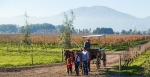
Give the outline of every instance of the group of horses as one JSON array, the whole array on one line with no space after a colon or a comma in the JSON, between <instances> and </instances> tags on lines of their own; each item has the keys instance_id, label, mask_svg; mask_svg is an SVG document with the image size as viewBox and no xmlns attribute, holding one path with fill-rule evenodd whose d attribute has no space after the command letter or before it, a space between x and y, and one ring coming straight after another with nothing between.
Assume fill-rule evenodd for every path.
<instances>
[{"instance_id":1,"label":"group of horses","mask_svg":"<svg viewBox=\"0 0 150 77\"><path fill-rule=\"evenodd\" d=\"M99 69L100 69L100 67L101 61L102 61L104 68L106 65L106 55L104 51L100 51L96 50L98 51L94 51L91 49L86 50L89 52L89 59L87 64L88 66L88 71L91 71L90 66L91 60L96 59L96 61L92 63L95 63L96 64L96 68ZM67 62L67 58L72 57L73 59L74 61L75 59L75 53L79 53L83 51L81 50L70 50L72 51L68 50L64 50L64 56L65 62ZM78 54L79 58L80 56L79 70L80 72L81 70L81 74L83 74L82 61L82 54ZM95 52L97 53L93 55L94 52ZM93 58L93 56L94 56L94 57Z\"/></svg>"}]
</instances>

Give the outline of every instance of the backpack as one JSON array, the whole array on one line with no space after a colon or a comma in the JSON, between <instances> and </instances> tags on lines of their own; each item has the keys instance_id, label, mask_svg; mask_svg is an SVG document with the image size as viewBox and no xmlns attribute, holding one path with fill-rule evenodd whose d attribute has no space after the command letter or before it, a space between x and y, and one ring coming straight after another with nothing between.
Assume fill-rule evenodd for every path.
<instances>
[{"instance_id":1,"label":"backpack","mask_svg":"<svg viewBox=\"0 0 150 77\"><path fill-rule=\"evenodd\" d=\"M77 59L81 57L78 56L76 58L75 56L75 61L73 62L77 63Z\"/></svg>"}]
</instances>

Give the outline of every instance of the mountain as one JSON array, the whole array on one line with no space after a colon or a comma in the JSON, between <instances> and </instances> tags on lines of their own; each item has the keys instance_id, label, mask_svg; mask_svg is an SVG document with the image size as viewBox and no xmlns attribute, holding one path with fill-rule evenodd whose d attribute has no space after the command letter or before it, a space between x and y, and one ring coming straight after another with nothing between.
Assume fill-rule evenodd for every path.
<instances>
[{"instance_id":1,"label":"mountain","mask_svg":"<svg viewBox=\"0 0 150 77\"><path fill-rule=\"evenodd\" d=\"M98 27L108 27L112 28L116 31L120 31L124 29L125 30L134 29L136 27L137 30L146 30L150 28L149 26L150 24L150 17L142 18L138 18L128 14L120 12L116 10L103 6L94 6L90 7L82 7L74 9L71 9L74 11L75 15L75 19L76 19L73 24L76 29L90 29L88 28L94 29ZM60 14L54 16L46 17L29 17L29 23L35 24L38 23L50 23L54 25L59 25L63 23L64 13L60 13ZM22 26L23 26L25 21L24 20L24 16L15 16L17 17L7 18L1 18L0 16L0 24L16 24ZM69 11L65 11L65 12L69 17L70 15L70 9Z\"/></svg>"}]
</instances>

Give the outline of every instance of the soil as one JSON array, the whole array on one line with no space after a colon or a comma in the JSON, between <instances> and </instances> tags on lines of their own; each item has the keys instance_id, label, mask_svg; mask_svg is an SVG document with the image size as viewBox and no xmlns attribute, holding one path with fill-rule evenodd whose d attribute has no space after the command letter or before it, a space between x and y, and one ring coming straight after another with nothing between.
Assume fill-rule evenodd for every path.
<instances>
[{"instance_id":1,"label":"soil","mask_svg":"<svg viewBox=\"0 0 150 77\"><path fill-rule=\"evenodd\" d=\"M36 67L28 69L22 69L16 70L18 69L11 71L13 70L8 70L8 69L4 71L5 70L1 71L0 72L0 77L76 77L75 75L75 71L74 71L73 72L72 75L70 75L68 76L66 72L66 65L63 63L57 64L59 63L51 65L48 66ZM115 65L118 64L119 56L115 55L107 55L107 63L106 67L103 67L102 63L100 69L100 70L104 70L106 68L110 68ZM107 77L104 75L100 74L100 73L96 68L96 64L93 64L91 61L91 71L89 73L88 77ZM86 77L88 76L82 75L80 73L80 77ZM74 68L74 64L73 66L73 70L74 70ZM114 63L112 62L117 61Z\"/></svg>"}]
</instances>

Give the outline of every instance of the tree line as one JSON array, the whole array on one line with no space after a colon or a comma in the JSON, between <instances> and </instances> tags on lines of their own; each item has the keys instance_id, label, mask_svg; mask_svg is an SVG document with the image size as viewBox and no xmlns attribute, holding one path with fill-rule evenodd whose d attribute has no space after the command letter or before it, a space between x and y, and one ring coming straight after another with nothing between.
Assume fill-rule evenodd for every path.
<instances>
[{"instance_id":1,"label":"tree line","mask_svg":"<svg viewBox=\"0 0 150 77\"><path fill-rule=\"evenodd\" d=\"M92 28L88 29L74 29L73 27L72 32L74 34L150 34L150 29L146 31L137 31L135 28L134 30L130 29L127 31L128 30L123 30L120 32L113 32L115 31L111 28L99 28L99 27L93 30L90 29ZM30 24L30 27L29 32L32 33L38 33L36 34L42 33L46 33L44 34L49 33L59 33L59 28L60 30L61 25L58 25L56 26L52 24L46 23L42 23L44 24ZM20 27L14 24L1 24L0 27L0 33L21 33L25 32L23 31L25 26L22 26Z\"/></svg>"},{"instance_id":2,"label":"tree line","mask_svg":"<svg viewBox=\"0 0 150 77\"><path fill-rule=\"evenodd\" d=\"M57 29L56 28L54 25L46 23L42 23L44 24L31 24L29 28L29 32L32 33L55 33L53 32ZM20 27L14 24L3 24L1 25L0 26L0 33L24 33L24 27L26 26L22 26Z\"/></svg>"}]
</instances>

